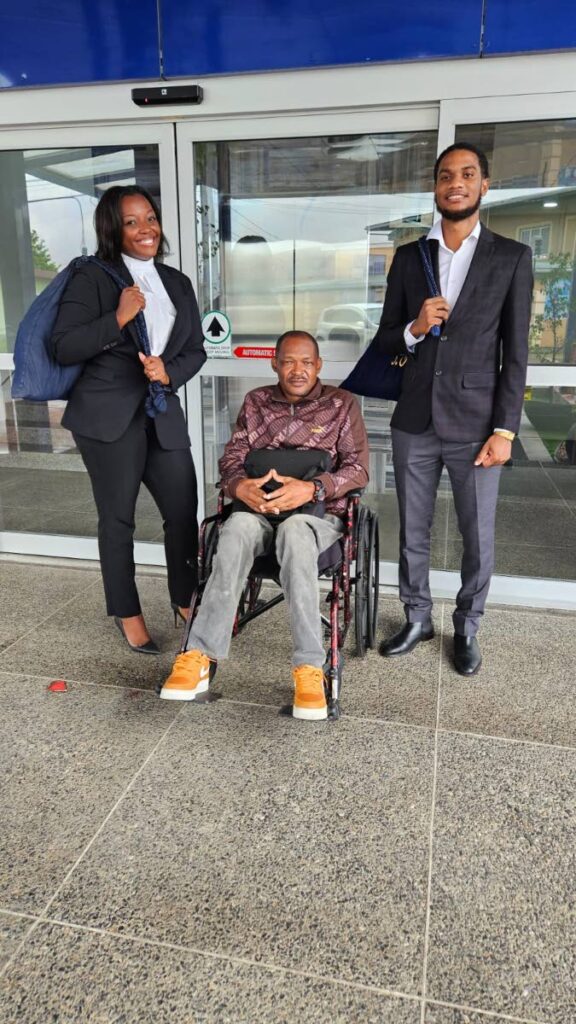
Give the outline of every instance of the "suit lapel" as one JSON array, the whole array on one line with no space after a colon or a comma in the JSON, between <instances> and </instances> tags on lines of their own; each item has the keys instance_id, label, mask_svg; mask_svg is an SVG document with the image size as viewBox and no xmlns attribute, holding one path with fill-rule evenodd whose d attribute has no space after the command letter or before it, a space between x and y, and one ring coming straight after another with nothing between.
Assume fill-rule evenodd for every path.
<instances>
[{"instance_id":1,"label":"suit lapel","mask_svg":"<svg viewBox=\"0 0 576 1024\"><path fill-rule=\"evenodd\" d=\"M458 318L464 316L477 288L484 279L494 252L494 236L489 230L482 226L474 254L465 280L457 300L450 315L449 320L452 324Z\"/></svg>"}]
</instances>

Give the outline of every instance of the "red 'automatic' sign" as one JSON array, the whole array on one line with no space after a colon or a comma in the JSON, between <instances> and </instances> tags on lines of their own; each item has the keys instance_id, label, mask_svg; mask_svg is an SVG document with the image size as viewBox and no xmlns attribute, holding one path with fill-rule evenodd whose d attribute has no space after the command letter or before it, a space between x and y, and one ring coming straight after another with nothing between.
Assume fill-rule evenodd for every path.
<instances>
[{"instance_id":1,"label":"red 'automatic' sign","mask_svg":"<svg viewBox=\"0 0 576 1024\"><path fill-rule=\"evenodd\" d=\"M235 356L239 358L266 359L270 359L274 357L275 353L275 347L243 346L236 346L233 350Z\"/></svg>"}]
</instances>

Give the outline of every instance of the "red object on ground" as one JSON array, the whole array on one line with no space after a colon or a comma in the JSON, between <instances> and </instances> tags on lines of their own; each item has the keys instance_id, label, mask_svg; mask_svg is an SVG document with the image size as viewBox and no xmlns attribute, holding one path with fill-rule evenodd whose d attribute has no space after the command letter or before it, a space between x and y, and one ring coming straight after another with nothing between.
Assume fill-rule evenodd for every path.
<instances>
[{"instance_id":1,"label":"red object on ground","mask_svg":"<svg viewBox=\"0 0 576 1024\"><path fill-rule=\"evenodd\" d=\"M52 692L67 692L67 683L63 680L55 680L48 685L47 689Z\"/></svg>"},{"instance_id":2,"label":"red object on ground","mask_svg":"<svg viewBox=\"0 0 576 1024\"><path fill-rule=\"evenodd\" d=\"M275 348L271 347L243 346L236 346L233 351L235 356L239 358L252 358L271 359L275 354Z\"/></svg>"}]
</instances>

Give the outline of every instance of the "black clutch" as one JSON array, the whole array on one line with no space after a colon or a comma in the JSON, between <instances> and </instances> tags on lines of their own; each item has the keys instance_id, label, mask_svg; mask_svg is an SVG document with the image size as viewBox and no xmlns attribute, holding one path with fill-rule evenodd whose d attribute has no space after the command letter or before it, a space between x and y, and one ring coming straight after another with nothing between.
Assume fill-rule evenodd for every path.
<instances>
[{"instance_id":1,"label":"black clutch","mask_svg":"<svg viewBox=\"0 0 576 1024\"><path fill-rule=\"evenodd\" d=\"M321 449L275 448L251 449L243 463L248 478L258 478L266 475L271 469L275 469L279 475L293 477L297 479L310 481L331 469L332 457L330 453ZM270 514L266 517L277 523L295 513L302 513L322 517L325 511L325 502L310 502L298 508L276 515ZM232 511L254 511L241 501L234 499ZM282 486L279 482L271 480L263 488L268 494Z\"/></svg>"}]
</instances>

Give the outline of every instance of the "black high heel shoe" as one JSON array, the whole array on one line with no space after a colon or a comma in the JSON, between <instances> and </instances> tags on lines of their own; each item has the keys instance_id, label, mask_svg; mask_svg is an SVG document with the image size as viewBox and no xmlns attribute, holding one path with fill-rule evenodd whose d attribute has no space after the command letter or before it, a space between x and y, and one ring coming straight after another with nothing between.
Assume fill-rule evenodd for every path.
<instances>
[{"instance_id":1,"label":"black high heel shoe","mask_svg":"<svg viewBox=\"0 0 576 1024\"><path fill-rule=\"evenodd\" d=\"M174 628L178 628L178 620L179 618L185 625L187 621L187 616L183 614L178 604L174 602L171 602L171 606L174 616Z\"/></svg>"},{"instance_id":2,"label":"black high heel shoe","mask_svg":"<svg viewBox=\"0 0 576 1024\"><path fill-rule=\"evenodd\" d=\"M134 652L150 655L160 655L160 650L154 641L150 640L141 645L133 645L128 639L126 635L122 621L119 617L114 616L114 622L121 633L130 649Z\"/></svg>"}]
</instances>

